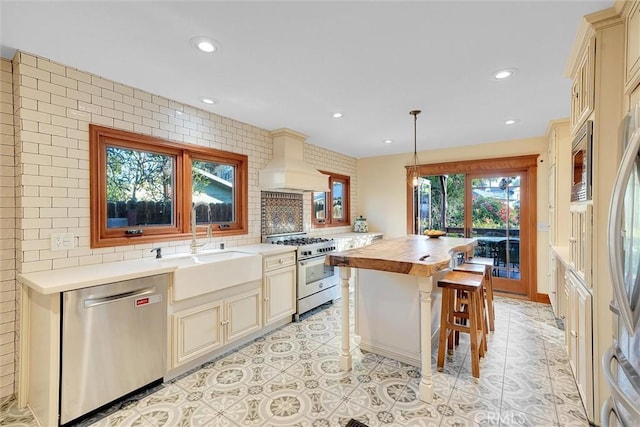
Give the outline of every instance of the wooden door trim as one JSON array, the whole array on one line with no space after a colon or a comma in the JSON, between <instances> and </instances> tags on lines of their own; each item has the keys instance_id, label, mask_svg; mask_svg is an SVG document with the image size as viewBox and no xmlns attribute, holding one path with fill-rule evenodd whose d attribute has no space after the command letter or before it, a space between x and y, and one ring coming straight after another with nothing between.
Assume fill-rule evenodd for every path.
<instances>
[{"instance_id":1,"label":"wooden door trim","mask_svg":"<svg viewBox=\"0 0 640 427\"><path fill-rule=\"evenodd\" d=\"M527 277L529 281L527 298L536 301L537 296L537 170L538 154L521 156L473 160L419 165L418 168L420 176L465 173L463 174L495 172L498 170L502 173L507 174L511 171L526 171L526 196L525 206L529 213L526 223L529 240L528 268ZM410 174L407 172L406 193L406 224L407 234L415 234L413 215L413 190Z\"/></svg>"}]
</instances>

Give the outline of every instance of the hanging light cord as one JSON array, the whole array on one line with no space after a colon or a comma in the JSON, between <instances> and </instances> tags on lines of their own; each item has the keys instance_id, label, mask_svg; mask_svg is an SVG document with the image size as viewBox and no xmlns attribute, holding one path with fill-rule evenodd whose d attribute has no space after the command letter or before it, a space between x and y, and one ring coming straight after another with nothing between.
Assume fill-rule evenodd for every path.
<instances>
[{"instance_id":1,"label":"hanging light cord","mask_svg":"<svg viewBox=\"0 0 640 427\"><path fill-rule=\"evenodd\" d=\"M417 115L422 112L419 110L412 110L409 114L414 116L414 153L413 160L412 177L411 175L412 181L412 185L417 187L418 181L418 177L417 154Z\"/></svg>"}]
</instances>

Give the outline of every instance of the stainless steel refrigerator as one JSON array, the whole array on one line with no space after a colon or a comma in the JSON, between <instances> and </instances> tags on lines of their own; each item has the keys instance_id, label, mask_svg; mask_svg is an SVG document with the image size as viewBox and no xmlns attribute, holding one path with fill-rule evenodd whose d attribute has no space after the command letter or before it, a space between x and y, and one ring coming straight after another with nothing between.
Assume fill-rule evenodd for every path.
<instances>
[{"instance_id":1,"label":"stainless steel refrigerator","mask_svg":"<svg viewBox=\"0 0 640 427\"><path fill-rule=\"evenodd\" d=\"M640 420L640 103L631 110L621 125L622 142L624 149L615 183L610 206L608 238L610 264L614 296L611 306L614 316L614 341L612 346L603 356L602 362L604 375L612 396L604 403L601 413L601 426L640 426Z\"/></svg>"}]
</instances>

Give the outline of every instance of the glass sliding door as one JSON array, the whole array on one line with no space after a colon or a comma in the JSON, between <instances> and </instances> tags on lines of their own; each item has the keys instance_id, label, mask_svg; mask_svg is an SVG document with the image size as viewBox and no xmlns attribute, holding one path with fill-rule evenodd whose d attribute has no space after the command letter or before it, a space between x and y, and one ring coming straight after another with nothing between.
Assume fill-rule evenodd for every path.
<instances>
[{"instance_id":1,"label":"glass sliding door","mask_svg":"<svg viewBox=\"0 0 640 427\"><path fill-rule=\"evenodd\" d=\"M478 240L475 256L494 258L494 288L499 291L521 295L528 295L527 267L522 261L528 259L526 243L529 234L522 235L521 223L528 213L522 210L526 176L526 172L505 171L503 172L429 175L420 178L418 186L413 189L414 219L413 226L416 234L424 234L425 230L434 229L446 231L449 237L472 237Z\"/></svg>"},{"instance_id":2,"label":"glass sliding door","mask_svg":"<svg viewBox=\"0 0 640 427\"><path fill-rule=\"evenodd\" d=\"M424 234L425 230L433 229L446 231L448 236L459 237L464 237L464 182L465 178L464 174L450 174L448 175L430 175L419 179L419 184L414 191L415 202L417 207L415 229L417 234Z\"/></svg>"},{"instance_id":3,"label":"glass sliding door","mask_svg":"<svg viewBox=\"0 0 640 427\"><path fill-rule=\"evenodd\" d=\"M494 288L501 291L526 295L527 289L523 280L521 259L526 259L522 256L523 246L521 242L521 203L523 174L515 173L511 174L467 174L466 179L466 199L469 206L465 220L467 237L477 238L478 244L475 255L494 259Z\"/></svg>"}]
</instances>

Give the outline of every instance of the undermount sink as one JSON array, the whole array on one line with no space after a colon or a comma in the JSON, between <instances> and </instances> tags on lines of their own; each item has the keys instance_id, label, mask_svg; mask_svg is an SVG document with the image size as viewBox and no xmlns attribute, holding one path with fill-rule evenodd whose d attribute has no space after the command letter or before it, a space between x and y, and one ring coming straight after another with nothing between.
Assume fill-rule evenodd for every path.
<instances>
[{"instance_id":1,"label":"undermount sink","mask_svg":"<svg viewBox=\"0 0 640 427\"><path fill-rule=\"evenodd\" d=\"M228 250L205 253L170 255L158 260L164 264L176 266L173 275L172 297L174 301L182 300L237 285L261 279L262 275L262 259L261 255Z\"/></svg>"}]
</instances>

